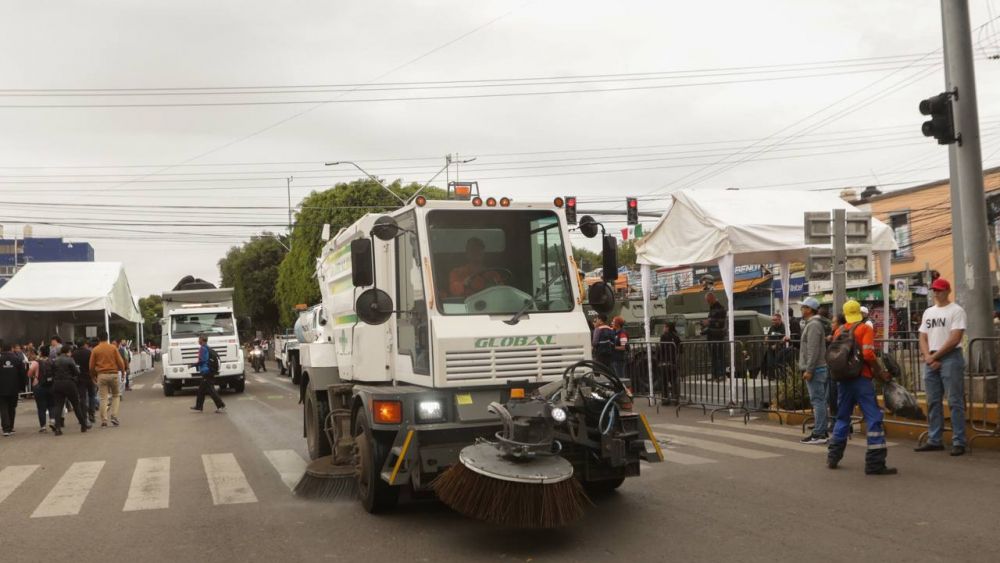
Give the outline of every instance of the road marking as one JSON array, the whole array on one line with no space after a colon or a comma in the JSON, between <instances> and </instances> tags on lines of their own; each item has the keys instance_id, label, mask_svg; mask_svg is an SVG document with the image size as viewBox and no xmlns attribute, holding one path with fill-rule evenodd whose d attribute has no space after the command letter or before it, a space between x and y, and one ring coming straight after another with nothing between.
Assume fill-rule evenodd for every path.
<instances>
[{"instance_id":1,"label":"road marking","mask_svg":"<svg viewBox=\"0 0 1000 563\"><path fill-rule=\"evenodd\" d=\"M137 460L136 467L132 477L129 493L122 511L133 511L169 508L170 474L170 457L157 457L155 458L141 458Z\"/></svg>"},{"instance_id":2,"label":"road marking","mask_svg":"<svg viewBox=\"0 0 1000 563\"><path fill-rule=\"evenodd\" d=\"M290 490L294 488L305 472L307 463L299 454L292 450L267 450L264 454L281 477L282 481L287 485Z\"/></svg>"},{"instance_id":3,"label":"road marking","mask_svg":"<svg viewBox=\"0 0 1000 563\"><path fill-rule=\"evenodd\" d=\"M782 454L775 453L745 448L724 443L705 440L687 437L681 438L674 435L669 435L657 434L658 437L663 436L671 443L683 446L688 446L718 453L751 459L762 459L778 457L782 457Z\"/></svg>"},{"instance_id":4,"label":"road marking","mask_svg":"<svg viewBox=\"0 0 1000 563\"><path fill-rule=\"evenodd\" d=\"M249 484L234 455L230 453L223 454L203 454L202 458L214 505L229 504L256 503L257 498Z\"/></svg>"},{"instance_id":5,"label":"road marking","mask_svg":"<svg viewBox=\"0 0 1000 563\"><path fill-rule=\"evenodd\" d=\"M254 376L256 377L253 377L254 381L255 381L262 384L268 382L263 378L258 376Z\"/></svg>"},{"instance_id":6,"label":"road marking","mask_svg":"<svg viewBox=\"0 0 1000 563\"><path fill-rule=\"evenodd\" d=\"M75 515L79 513L82 506L102 469L105 464L104 460L103 461L77 462L72 464L30 517L34 518Z\"/></svg>"},{"instance_id":7,"label":"road marking","mask_svg":"<svg viewBox=\"0 0 1000 563\"><path fill-rule=\"evenodd\" d=\"M145 384L133 384L132 387L133 390L139 390L145 387Z\"/></svg>"},{"instance_id":8,"label":"road marking","mask_svg":"<svg viewBox=\"0 0 1000 563\"><path fill-rule=\"evenodd\" d=\"M31 475L34 471L40 467L39 465L20 465L18 466L9 466L0 471L0 504Z\"/></svg>"},{"instance_id":9,"label":"road marking","mask_svg":"<svg viewBox=\"0 0 1000 563\"><path fill-rule=\"evenodd\" d=\"M791 441L760 436L753 434L699 427L685 426L673 424L654 425L655 429L672 432L700 434L749 442L765 446L802 452L813 453L826 453L826 448Z\"/></svg>"},{"instance_id":10,"label":"road marking","mask_svg":"<svg viewBox=\"0 0 1000 563\"><path fill-rule=\"evenodd\" d=\"M162 388L162 384L160 383L156 383L152 385L152 389L160 389Z\"/></svg>"},{"instance_id":11,"label":"road marking","mask_svg":"<svg viewBox=\"0 0 1000 563\"><path fill-rule=\"evenodd\" d=\"M689 454L681 453L668 446L664 454L664 463L674 463L682 465L699 465L703 464L716 463L716 460L711 459Z\"/></svg>"},{"instance_id":12,"label":"road marking","mask_svg":"<svg viewBox=\"0 0 1000 563\"><path fill-rule=\"evenodd\" d=\"M805 436L798 427L786 426L773 426L766 424L751 424L745 425L741 422L737 421L719 420L714 423L710 421L699 421L699 423L710 424L720 424L729 426L735 428L744 428L753 431L801 438ZM867 447L865 440L849 440L848 445ZM897 443L886 441L887 445L896 447Z\"/></svg>"}]
</instances>

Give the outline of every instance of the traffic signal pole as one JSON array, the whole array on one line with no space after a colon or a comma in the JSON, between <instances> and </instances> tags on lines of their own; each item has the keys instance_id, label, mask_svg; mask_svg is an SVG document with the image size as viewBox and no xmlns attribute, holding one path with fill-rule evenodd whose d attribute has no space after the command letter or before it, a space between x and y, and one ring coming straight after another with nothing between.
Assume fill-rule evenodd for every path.
<instances>
[{"instance_id":1,"label":"traffic signal pole","mask_svg":"<svg viewBox=\"0 0 1000 563\"><path fill-rule=\"evenodd\" d=\"M957 143L947 144L949 153L949 186L951 201L951 217L953 226L961 224L961 205L957 166L958 160L956 152L958 148ZM953 277L951 281L956 288L965 286L965 272L963 259L964 253L963 236L952 236L953 246ZM944 17L942 20L943 53L945 62L944 67L946 88L951 88L951 73L947 63L949 50L947 37L948 32ZM929 287L931 280L926 276L923 283ZM957 301L958 296L956 291L955 297Z\"/></svg>"},{"instance_id":2,"label":"traffic signal pole","mask_svg":"<svg viewBox=\"0 0 1000 563\"><path fill-rule=\"evenodd\" d=\"M973 53L968 0L941 0L944 41L945 63L947 70L947 91L958 91L953 101L955 132L960 137L953 154L956 161L950 181L959 188L960 221L953 226L953 239L960 236L963 244L960 255L965 279L957 288L957 295L967 314L967 336L969 340L993 336L992 316L993 306L989 259L988 234ZM989 364L988 356L975 357L969 356L972 369L978 369L983 361Z\"/></svg>"}]
</instances>

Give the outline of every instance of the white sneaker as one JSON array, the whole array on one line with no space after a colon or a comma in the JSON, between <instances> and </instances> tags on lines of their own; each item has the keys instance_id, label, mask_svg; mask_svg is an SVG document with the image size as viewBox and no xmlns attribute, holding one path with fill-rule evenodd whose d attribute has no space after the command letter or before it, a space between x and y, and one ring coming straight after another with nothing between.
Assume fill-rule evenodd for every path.
<instances>
[{"instance_id":1,"label":"white sneaker","mask_svg":"<svg viewBox=\"0 0 1000 563\"><path fill-rule=\"evenodd\" d=\"M810 445L824 445L829 442L829 438L825 436L810 436L810 440L803 442Z\"/></svg>"}]
</instances>

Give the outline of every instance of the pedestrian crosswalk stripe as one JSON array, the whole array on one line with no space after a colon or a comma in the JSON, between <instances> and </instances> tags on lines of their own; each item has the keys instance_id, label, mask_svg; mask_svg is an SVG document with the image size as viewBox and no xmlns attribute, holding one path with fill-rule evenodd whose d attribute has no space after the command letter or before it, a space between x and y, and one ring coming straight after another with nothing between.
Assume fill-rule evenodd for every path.
<instances>
[{"instance_id":1,"label":"pedestrian crosswalk stripe","mask_svg":"<svg viewBox=\"0 0 1000 563\"><path fill-rule=\"evenodd\" d=\"M0 471L0 504L31 475L34 471L40 467L39 465L20 465L18 466L9 466Z\"/></svg>"},{"instance_id":2,"label":"pedestrian crosswalk stripe","mask_svg":"<svg viewBox=\"0 0 1000 563\"><path fill-rule=\"evenodd\" d=\"M287 485L289 489L293 489L304 473L306 468L307 463L299 454L292 450L267 450L264 454L281 477L282 481Z\"/></svg>"},{"instance_id":3,"label":"pedestrian crosswalk stripe","mask_svg":"<svg viewBox=\"0 0 1000 563\"><path fill-rule=\"evenodd\" d=\"M686 426L673 424L652 425L655 429L672 432L689 433L698 434L743 441L765 446L802 452L815 453L825 452L825 449L812 445L802 444L796 441L778 439L742 432L735 432L710 428Z\"/></svg>"},{"instance_id":4,"label":"pedestrian crosswalk stripe","mask_svg":"<svg viewBox=\"0 0 1000 563\"><path fill-rule=\"evenodd\" d=\"M665 437L672 443L683 446L687 446L708 451L750 459L763 459L777 457L781 457L781 454L745 448L724 443L705 440L689 437L680 438L674 435L666 435Z\"/></svg>"},{"instance_id":5,"label":"pedestrian crosswalk stripe","mask_svg":"<svg viewBox=\"0 0 1000 563\"><path fill-rule=\"evenodd\" d=\"M708 421L698 421L707 425L718 424L729 426L735 428L743 428L752 431L801 438L806 435L798 427L782 426L774 426L766 424L744 424L739 421L730 421L722 420L714 422ZM849 440L847 444L862 447L866 447L865 441L861 440ZM886 442L890 446L894 446L898 443L890 442Z\"/></svg>"},{"instance_id":6,"label":"pedestrian crosswalk stripe","mask_svg":"<svg viewBox=\"0 0 1000 563\"><path fill-rule=\"evenodd\" d=\"M122 511L136 511L168 508L169 504L170 480L170 457L157 457L155 458L141 458L137 460L136 467L132 477L128 495Z\"/></svg>"},{"instance_id":7,"label":"pedestrian crosswalk stripe","mask_svg":"<svg viewBox=\"0 0 1000 563\"><path fill-rule=\"evenodd\" d=\"M137 390L139 390L145 387L145 384L133 384L132 387L132 389Z\"/></svg>"},{"instance_id":8,"label":"pedestrian crosswalk stripe","mask_svg":"<svg viewBox=\"0 0 1000 563\"><path fill-rule=\"evenodd\" d=\"M256 376L252 379L258 383L266 383L266 381L264 378L257 376Z\"/></svg>"},{"instance_id":9,"label":"pedestrian crosswalk stripe","mask_svg":"<svg viewBox=\"0 0 1000 563\"><path fill-rule=\"evenodd\" d=\"M30 517L35 518L74 515L78 514L105 463L104 461L90 461L73 463Z\"/></svg>"},{"instance_id":10,"label":"pedestrian crosswalk stripe","mask_svg":"<svg viewBox=\"0 0 1000 563\"><path fill-rule=\"evenodd\" d=\"M222 454L203 454L202 458L214 505L229 504L256 503L257 499L234 455L230 453Z\"/></svg>"},{"instance_id":11,"label":"pedestrian crosswalk stripe","mask_svg":"<svg viewBox=\"0 0 1000 563\"><path fill-rule=\"evenodd\" d=\"M664 454L664 462L670 463L674 463L682 465L699 465L712 463L716 463L716 460L679 452L668 446Z\"/></svg>"},{"instance_id":12,"label":"pedestrian crosswalk stripe","mask_svg":"<svg viewBox=\"0 0 1000 563\"><path fill-rule=\"evenodd\" d=\"M162 388L162 384L161 383L157 383L152 385L152 389L160 389Z\"/></svg>"}]
</instances>

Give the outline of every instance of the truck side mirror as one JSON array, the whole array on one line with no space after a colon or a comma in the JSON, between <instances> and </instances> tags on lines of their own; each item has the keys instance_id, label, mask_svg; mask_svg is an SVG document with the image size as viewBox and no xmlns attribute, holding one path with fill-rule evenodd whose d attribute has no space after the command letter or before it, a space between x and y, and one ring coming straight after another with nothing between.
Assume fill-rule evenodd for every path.
<instances>
[{"instance_id":1,"label":"truck side mirror","mask_svg":"<svg viewBox=\"0 0 1000 563\"><path fill-rule=\"evenodd\" d=\"M362 238L351 241L351 254L352 280L354 287L361 287L374 285L374 274L372 240L366 238Z\"/></svg>"},{"instance_id":2,"label":"truck side mirror","mask_svg":"<svg viewBox=\"0 0 1000 563\"><path fill-rule=\"evenodd\" d=\"M385 291L375 288L371 288L361 293L356 301L355 308L358 318L367 324L372 325L379 325L385 323L391 316L393 312L393 303L391 298Z\"/></svg>"},{"instance_id":3,"label":"truck side mirror","mask_svg":"<svg viewBox=\"0 0 1000 563\"><path fill-rule=\"evenodd\" d=\"M603 266L602 277L604 281L612 283L617 279L618 275L617 244L616 239L611 235L604 235L603 240L602 254Z\"/></svg>"},{"instance_id":4,"label":"truck side mirror","mask_svg":"<svg viewBox=\"0 0 1000 563\"><path fill-rule=\"evenodd\" d=\"M594 238L598 233L599 225L592 216L586 215L580 219L578 226L579 231L588 238Z\"/></svg>"},{"instance_id":5,"label":"truck side mirror","mask_svg":"<svg viewBox=\"0 0 1000 563\"><path fill-rule=\"evenodd\" d=\"M588 301L591 307L599 313L610 313L614 307L615 299L613 288L607 283L603 281L599 281L588 287Z\"/></svg>"},{"instance_id":6,"label":"truck side mirror","mask_svg":"<svg viewBox=\"0 0 1000 563\"><path fill-rule=\"evenodd\" d=\"M385 215L377 218L371 230L371 234L375 237L383 241L389 241L394 239L398 234L400 229L393 217Z\"/></svg>"}]
</instances>

